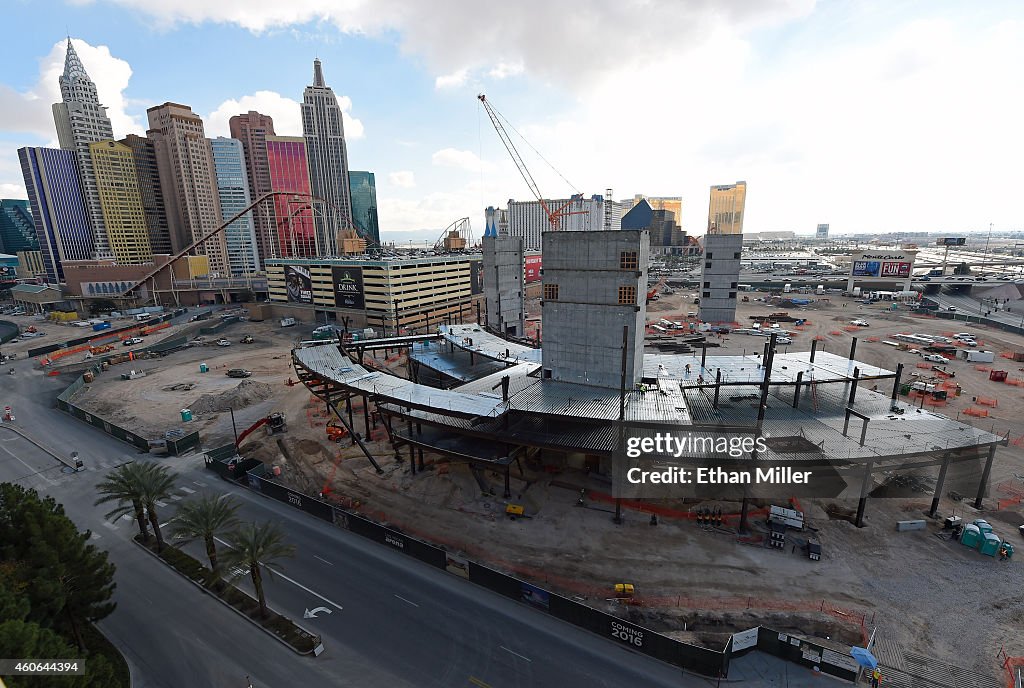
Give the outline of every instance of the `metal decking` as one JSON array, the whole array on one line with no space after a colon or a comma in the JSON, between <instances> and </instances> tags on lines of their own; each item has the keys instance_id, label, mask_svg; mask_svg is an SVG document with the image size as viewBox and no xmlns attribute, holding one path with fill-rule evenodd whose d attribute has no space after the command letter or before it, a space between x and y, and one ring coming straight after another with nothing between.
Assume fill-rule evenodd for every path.
<instances>
[{"instance_id":1,"label":"metal decking","mask_svg":"<svg viewBox=\"0 0 1024 688\"><path fill-rule=\"evenodd\" d=\"M439 333L443 339L458 348L492 360L510 364L524 362L541 363L541 350L506 340L486 331L480 326L476 324L468 325L443 325L439 327Z\"/></svg>"}]
</instances>

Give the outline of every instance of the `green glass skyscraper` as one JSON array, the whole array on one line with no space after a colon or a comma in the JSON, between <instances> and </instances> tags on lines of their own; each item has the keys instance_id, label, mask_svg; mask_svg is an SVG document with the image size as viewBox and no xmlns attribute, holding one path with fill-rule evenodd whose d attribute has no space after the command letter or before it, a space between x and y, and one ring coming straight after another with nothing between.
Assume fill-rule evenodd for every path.
<instances>
[{"instance_id":1,"label":"green glass skyscraper","mask_svg":"<svg viewBox=\"0 0 1024 688\"><path fill-rule=\"evenodd\" d=\"M363 171L349 171L349 178L353 220L361 236L367 240L368 246L379 246L380 241L374 173Z\"/></svg>"}]
</instances>

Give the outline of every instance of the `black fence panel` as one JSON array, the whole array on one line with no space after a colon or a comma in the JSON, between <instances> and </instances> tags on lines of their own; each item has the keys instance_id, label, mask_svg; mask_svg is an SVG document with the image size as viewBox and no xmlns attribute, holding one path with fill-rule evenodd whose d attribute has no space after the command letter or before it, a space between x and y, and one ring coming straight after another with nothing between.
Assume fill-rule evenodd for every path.
<instances>
[{"instance_id":1,"label":"black fence panel","mask_svg":"<svg viewBox=\"0 0 1024 688\"><path fill-rule=\"evenodd\" d=\"M857 671L855 662L851 657L790 634L776 631L762 626L758 634L757 649L805 667L818 667L821 672L852 681L856 679Z\"/></svg>"},{"instance_id":2,"label":"black fence panel","mask_svg":"<svg viewBox=\"0 0 1024 688\"><path fill-rule=\"evenodd\" d=\"M167 445L168 453L171 455L179 456L200 444L200 439L198 430L175 440L168 440Z\"/></svg>"},{"instance_id":3,"label":"black fence panel","mask_svg":"<svg viewBox=\"0 0 1024 688\"><path fill-rule=\"evenodd\" d=\"M471 561L469 561L469 580L473 582L505 596L518 600L522 598L523 593L522 582L517 579Z\"/></svg>"},{"instance_id":4,"label":"black fence panel","mask_svg":"<svg viewBox=\"0 0 1024 688\"><path fill-rule=\"evenodd\" d=\"M62 348L62 346L58 344L54 345L49 345L28 350L26 354L27 358L32 358L38 356L47 354Z\"/></svg>"}]
</instances>

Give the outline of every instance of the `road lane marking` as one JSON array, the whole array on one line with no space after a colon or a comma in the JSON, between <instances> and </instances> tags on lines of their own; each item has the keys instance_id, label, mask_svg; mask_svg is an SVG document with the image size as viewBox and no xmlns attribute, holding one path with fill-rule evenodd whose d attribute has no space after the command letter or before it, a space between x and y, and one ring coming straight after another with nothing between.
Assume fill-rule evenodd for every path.
<instances>
[{"instance_id":1,"label":"road lane marking","mask_svg":"<svg viewBox=\"0 0 1024 688\"><path fill-rule=\"evenodd\" d=\"M198 481L193 481L193 483L197 485L202 487L206 487L207 485L207 483L206 482Z\"/></svg>"},{"instance_id":2,"label":"road lane marking","mask_svg":"<svg viewBox=\"0 0 1024 688\"><path fill-rule=\"evenodd\" d=\"M473 684L479 688L492 688L489 684L473 676L470 676L468 681Z\"/></svg>"},{"instance_id":3,"label":"road lane marking","mask_svg":"<svg viewBox=\"0 0 1024 688\"><path fill-rule=\"evenodd\" d=\"M399 595L395 594L393 596L413 606L418 608L419 606L418 604Z\"/></svg>"},{"instance_id":4,"label":"road lane marking","mask_svg":"<svg viewBox=\"0 0 1024 688\"><path fill-rule=\"evenodd\" d=\"M509 649L509 648L500 645L500 648L511 654L524 660L532 663L531 659Z\"/></svg>"},{"instance_id":5,"label":"road lane marking","mask_svg":"<svg viewBox=\"0 0 1024 688\"><path fill-rule=\"evenodd\" d=\"M329 599L280 572L275 570L274 575L275 577L279 577L287 581L327 603L333 606L340 611L344 608L339 604ZM230 548L234 548L230 543L217 537L213 538L218 542Z\"/></svg>"},{"instance_id":6,"label":"road lane marking","mask_svg":"<svg viewBox=\"0 0 1024 688\"><path fill-rule=\"evenodd\" d=\"M179 488L181 491L186 493L189 494L195 494L196 490L183 486Z\"/></svg>"},{"instance_id":7,"label":"road lane marking","mask_svg":"<svg viewBox=\"0 0 1024 688\"><path fill-rule=\"evenodd\" d=\"M170 498L171 500L175 501L179 501L183 498L179 495L171 495Z\"/></svg>"},{"instance_id":8,"label":"road lane marking","mask_svg":"<svg viewBox=\"0 0 1024 688\"><path fill-rule=\"evenodd\" d=\"M313 555L314 557L315 558L328 565L333 565L331 562L318 556L319 555Z\"/></svg>"},{"instance_id":9,"label":"road lane marking","mask_svg":"<svg viewBox=\"0 0 1024 688\"><path fill-rule=\"evenodd\" d=\"M157 507L163 508L167 507L167 504L164 502L160 501L156 501L155 503Z\"/></svg>"},{"instance_id":10,"label":"road lane marking","mask_svg":"<svg viewBox=\"0 0 1024 688\"><path fill-rule=\"evenodd\" d=\"M43 470L50 470L48 469L37 469L27 463L19 457L11 452L5 447L0 447L3 451L9 455L31 471L33 471L33 475L37 475L47 481L51 485L56 486L58 483L43 475Z\"/></svg>"}]
</instances>

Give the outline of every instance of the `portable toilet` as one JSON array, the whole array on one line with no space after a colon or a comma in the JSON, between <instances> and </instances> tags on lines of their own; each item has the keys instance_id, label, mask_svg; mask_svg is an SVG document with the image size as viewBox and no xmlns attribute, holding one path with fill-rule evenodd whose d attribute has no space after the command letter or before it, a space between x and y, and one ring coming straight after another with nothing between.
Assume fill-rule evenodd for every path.
<instances>
[{"instance_id":1,"label":"portable toilet","mask_svg":"<svg viewBox=\"0 0 1024 688\"><path fill-rule=\"evenodd\" d=\"M199 368L200 373L204 373L208 372L208 367L206 363L200 363Z\"/></svg>"},{"instance_id":2,"label":"portable toilet","mask_svg":"<svg viewBox=\"0 0 1024 688\"><path fill-rule=\"evenodd\" d=\"M983 537L979 551L984 555L995 557L1001 544L1001 539L993 533L986 533Z\"/></svg>"},{"instance_id":3,"label":"portable toilet","mask_svg":"<svg viewBox=\"0 0 1024 688\"><path fill-rule=\"evenodd\" d=\"M961 536L961 543L965 546L972 547L977 547L980 540L980 530L975 524L969 524L965 526Z\"/></svg>"},{"instance_id":4,"label":"portable toilet","mask_svg":"<svg viewBox=\"0 0 1024 688\"><path fill-rule=\"evenodd\" d=\"M981 536L983 539L985 535L992 532L992 527L986 520L982 519L978 519L973 522L978 528Z\"/></svg>"},{"instance_id":5,"label":"portable toilet","mask_svg":"<svg viewBox=\"0 0 1024 688\"><path fill-rule=\"evenodd\" d=\"M192 413L190 409L181 409L180 413L182 422L190 422L193 418Z\"/></svg>"}]
</instances>

